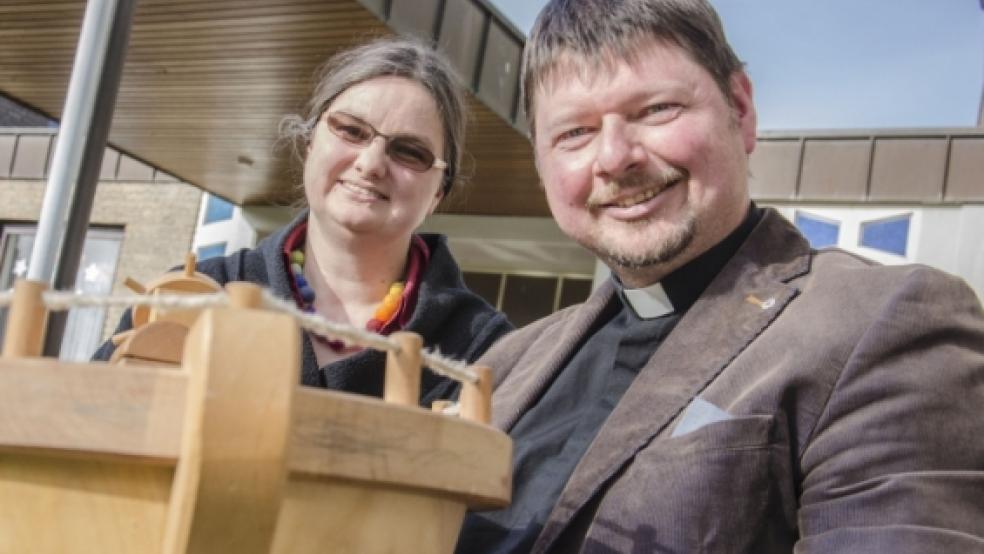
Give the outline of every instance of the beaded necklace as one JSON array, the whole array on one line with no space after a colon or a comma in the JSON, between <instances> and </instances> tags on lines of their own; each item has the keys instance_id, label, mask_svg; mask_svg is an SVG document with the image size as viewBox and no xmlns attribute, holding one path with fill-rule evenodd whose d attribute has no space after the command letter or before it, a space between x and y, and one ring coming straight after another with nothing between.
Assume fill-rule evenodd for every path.
<instances>
[{"instance_id":1,"label":"beaded necklace","mask_svg":"<svg viewBox=\"0 0 984 554\"><path fill-rule=\"evenodd\" d=\"M397 314L401 303L405 285L402 281L397 281L390 286L387 293L374 312L374 316L366 324L367 329L378 331ZM303 302L302 308L305 312L314 313L314 305L315 293L303 274L303 269L305 261L303 250L297 249L291 252L290 257L292 277ZM336 341L327 341L331 343Z\"/></svg>"},{"instance_id":2,"label":"beaded necklace","mask_svg":"<svg viewBox=\"0 0 984 554\"><path fill-rule=\"evenodd\" d=\"M408 256L405 282L395 282L389 288L386 295L377 307L372 317L366 324L366 329L385 335L401 329L407 324L414 310L419 285L430 256L430 250L425 241L418 235L412 235ZM286 236L283 252L295 302L299 308L308 313L314 313L315 292L303 274L305 258L303 250L307 226L305 221ZM337 352L345 350L345 344L310 333L311 338Z\"/></svg>"}]
</instances>

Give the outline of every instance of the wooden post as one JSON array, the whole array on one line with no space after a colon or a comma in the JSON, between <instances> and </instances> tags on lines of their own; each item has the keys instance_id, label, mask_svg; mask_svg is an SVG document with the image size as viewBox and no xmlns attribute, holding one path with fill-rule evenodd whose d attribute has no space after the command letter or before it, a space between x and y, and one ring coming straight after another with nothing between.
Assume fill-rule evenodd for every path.
<instances>
[{"instance_id":1,"label":"wooden post","mask_svg":"<svg viewBox=\"0 0 984 554\"><path fill-rule=\"evenodd\" d=\"M188 377L181 452L174 478L164 537L164 554L188 554L230 552L241 554L268 553L274 537L287 478L287 449L290 435L292 399L298 379L300 333L290 316L260 310L214 309L203 312L191 329L184 351L183 365Z\"/></svg>"},{"instance_id":2,"label":"wooden post","mask_svg":"<svg viewBox=\"0 0 984 554\"><path fill-rule=\"evenodd\" d=\"M196 267L197 259L196 255L192 252L188 252L186 255L184 268L183 269L184 275L187 277L191 277L194 275Z\"/></svg>"},{"instance_id":3,"label":"wooden post","mask_svg":"<svg viewBox=\"0 0 984 554\"><path fill-rule=\"evenodd\" d=\"M471 368L479 375L478 383L463 382L460 397L460 417L488 425L491 421L492 370L488 367L474 366Z\"/></svg>"},{"instance_id":4,"label":"wooden post","mask_svg":"<svg viewBox=\"0 0 984 554\"><path fill-rule=\"evenodd\" d=\"M262 289L258 285L248 282L231 282L224 285L228 295L231 307L243 309L253 309L260 308L263 302L262 297Z\"/></svg>"},{"instance_id":5,"label":"wooden post","mask_svg":"<svg viewBox=\"0 0 984 554\"><path fill-rule=\"evenodd\" d=\"M47 315L47 311L43 302L42 295L48 288L47 283L20 279L16 281L13 291L13 296L7 321L3 349L3 357L7 358L40 356L42 352Z\"/></svg>"},{"instance_id":6,"label":"wooden post","mask_svg":"<svg viewBox=\"0 0 984 554\"><path fill-rule=\"evenodd\" d=\"M400 352L387 352L385 374L384 401L411 406L419 406L421 375L422 370L421 361L422 338L418 334L407 332L398 332L390 335L400 346Z\"/></svg>"}]
</instances>

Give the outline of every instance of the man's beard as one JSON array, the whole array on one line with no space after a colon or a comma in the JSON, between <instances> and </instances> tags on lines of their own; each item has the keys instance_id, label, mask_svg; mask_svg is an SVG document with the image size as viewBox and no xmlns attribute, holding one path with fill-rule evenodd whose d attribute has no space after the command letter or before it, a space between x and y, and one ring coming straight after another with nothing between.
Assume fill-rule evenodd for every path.
<instances>
[{"instance_id":1,"label":"man's beard","mask_svg":"<svg viewBox=\"0 0 984 554\"><path fill-rule=\"evenodd\" d=\"M681 223L672 227L665 235L658 237L654 244L648 250L633 253L620 251L617 247L607 247L599 243L587 246L610 267L616 267L632 270L642 269L664 264L671 261L681 254L689 247L697 233L697 220L692 212L688 212ZM653 220L644 220L632 224L639 227L641 233L645 232L645 228L653 224Z\"/></svg>"},{"instance_id":2,"label":"man's beard","mask_svg":"<svg viewBox=\"0 0 984 554\"><path fill-rule=\"evenodd\" d=\"M616 266L627 269L642 269L663 264L672 260L682 253L692 243L697 231L697 218L692 207L688 206L681 222L671 227L665 235L656 237L651 248L643 252L632 253L622 252L614 245L608 247L600 243L585 245L610 266ZM643 172L632 172L609 184L609 189L592 194L586 204L588 209L606 204L608 198L614 197L619 189L632 188L646 189L658 183L663 189L660 194L664 193L667 186L687 186L681 182L688 177L684 171L671 166L664 169L657 175L648 174ZM638 229L641 234L646 233L648 227L658 222L654 217L627 224Z\"/></svg>"}]
</instances>

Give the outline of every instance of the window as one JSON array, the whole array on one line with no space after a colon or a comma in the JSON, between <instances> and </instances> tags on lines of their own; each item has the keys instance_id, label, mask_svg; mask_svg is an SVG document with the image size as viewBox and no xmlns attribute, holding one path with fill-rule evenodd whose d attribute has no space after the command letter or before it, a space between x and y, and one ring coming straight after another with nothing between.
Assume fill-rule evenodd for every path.
<instances>
[{"instance_id":1,"label":"window","mask_svg":"<svg viewBox=\"0 0 984 554\"><path fill-rule=\"evenodd\" d=\"M208 224L228 220L232 218L234 206L230 203L220 198L208 194L203 224Z\"/></svg>"},{"instance_id":2,"label":"window","mask_svg":"<svg viewBox=\"0 0 984 554\"><path fill-rule=\"evenodd\" d=\"M909 231L912 213L873 221L861 222L859 245L900 256L906 256Z\"/></svg>"},{"instance_id":3,"label":"window","mask_svg":"<svg viewBox=\"0 0 984 554\"><path fill-rule=\"evenodd\" d=\"M197 250L197 257L199 261L211 258L225 255L225 251L227 246L227 242L222 242L199 247Z\"/></svg>"},{"instance_id":4,"label":"window","mask_svg":"<svg viewBox=\"0 0 984 554\"><path fill-rule=\"evenodd\" d=\"M466 286L493 306L503 311L514 325L522 326L548 315L562 308L585 301L591 292L591 278L578 276L528 275L474 272L464 272L464 279Z\"/></svg>"},{"instance_id":5,"label":"window","mask_svg":"<svg viewBox=\"0 0 984 554\"><path fill-rule=\"evenodd\" d=\"M810 244L813 248L820 248L838 245L840 226L838 222L829 220L798 210L796 210L794 222L796 226L808 240Z\"/></svg>"},{"instance_id":6,"label":"window","mask_svg":"<svg viewBox=\"0 0 984 554\"><path fill-rule=\"evenodd\" d=\"M81 259L75 283L75 292L88 294L105 295L111 292L121 245L122 231L117 229L102 229L90 228L86 235ZM67 360L84 361L89 359L102 340L106 312L105 308L77 308L69 312L59 358ZM0 289L6 290L12 287L15 280L26 276L36 232L34 225L12 225L4 227L0 240ZM7 311L3 308L0 312L0 339L5 328Z\"/></svg>"}]
</instances>

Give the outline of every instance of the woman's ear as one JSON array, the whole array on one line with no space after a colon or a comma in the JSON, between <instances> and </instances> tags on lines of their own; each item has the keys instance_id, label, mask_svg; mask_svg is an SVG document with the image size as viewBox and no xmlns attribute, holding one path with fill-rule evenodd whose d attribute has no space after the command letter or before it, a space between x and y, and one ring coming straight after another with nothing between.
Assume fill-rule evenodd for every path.
<instances>
[{"instance_id":1,"label":"woman's ear","mask_svg":"<svg viewBox=\"0 0 984 554\"><path fill-rule=\"evenodd\" d=\"M440 203L443 199L445 195L444 191L445 189L443 179L439 186L435 195L432 200L427 213L428 215L432 215Z\"/></svg>"}]
</instances>

